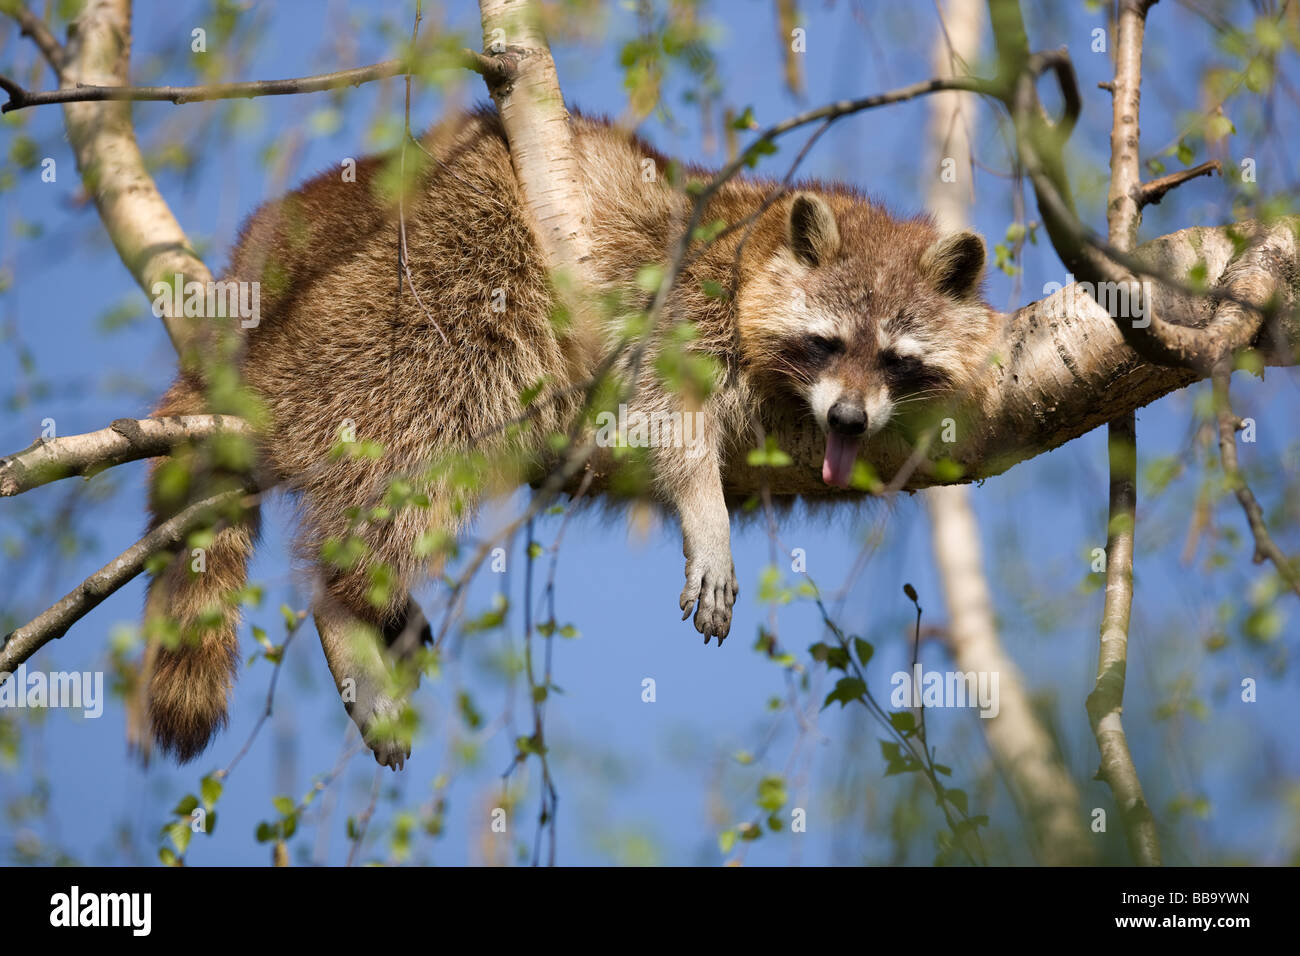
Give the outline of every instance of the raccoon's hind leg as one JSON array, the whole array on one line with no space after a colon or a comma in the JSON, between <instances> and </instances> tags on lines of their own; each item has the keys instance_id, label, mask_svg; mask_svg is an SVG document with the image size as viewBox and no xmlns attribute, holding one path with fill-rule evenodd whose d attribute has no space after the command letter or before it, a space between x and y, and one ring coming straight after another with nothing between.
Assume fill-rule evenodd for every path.
<instances>
[{"instance_id":1,"label":"raccoon's hind leg","mask_svg":"<svg viewBox=\"0 0 1300 956\"><path fill-rule=\"evenodd\" d=\"M388 519L355 526L336 509L313 509L313 532L303 544L310 553L322 554L319 541L353 536L364 544L363 555L348 568L322 568L312 609L327 661L344 706L380 764L399 770L410 755L415 716L408 702L419 681L421 649L433 639L425 615L410 594L411 583L425 573L436 572L426 559L416 558L417 541L432 528L455 528L439 496L434 494L429 509L400 509Z\"/></svg>"},{"instance_id":2,"label":"raccoon's hind leg","mask_svg":"<svg viewBox=\"0 0 1300 956\"><path fill-rule=\"evenodd\" d=\"M408 595L398 611L377 615L373 607L360 607L338 596L338 587L321 586L313 605L314 618L327 661L343 704L379 763L399 771L410 754L413 723L406 700L419 678L409 665L416 651L431 638L429 625L417 603Z\"/></svg>"}]
</instances>

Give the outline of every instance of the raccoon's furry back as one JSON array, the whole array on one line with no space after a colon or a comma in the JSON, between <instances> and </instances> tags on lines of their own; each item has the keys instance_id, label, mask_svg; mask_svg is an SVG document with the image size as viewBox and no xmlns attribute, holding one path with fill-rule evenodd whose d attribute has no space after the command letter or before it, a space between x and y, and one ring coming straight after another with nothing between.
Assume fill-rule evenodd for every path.
<instances>
[{"instance_id":1,"label":"raccoon's furry back","mask_svg":"<svg viewBox=\"0 0 1300 956\"><path fill-rule=\"evenodd\" d=\"M357 523L355 516L383 500L390 478L428 465L431 455L483 452L529 465L529 449L504 427L523 411L519 396L541 383L559 387L561 397L536 410L536 434L563 428L575 407L562 390L573 374L551 323L551 296L545 264L530 230L499 122L491 110L453 117L423 139L432 162L411 146L405 162L420 169L404 203L410 278L398 274L399 215L394 190L399 165L392 156L362 158L350 169L328 171L258 210L244 227L224 279L260 283L258 324L244 332L240 361L241 379L263 406L266 422L259 443L259 474L297 493L302 521L296 551L323 575L323 586L355 616L382 629L404 604L406 587L423 568L415 543L430 530L454 535L473 502L436 496L428 510L398 509L390 520ZM163 749L186 761L202 750L226 717L226 700L238 662L237 614L229 597L243 585L256 533L256 515L221 530L206 555L206 570L196 575L183 551L151 582L147 607L146 710L154 738ZM209 406L197 389L181 378L154 411L157 416L233 411ZM362 539L367 556L347 570L322 566L322 548L351 536ZM331 454L344 434L346 440L383 446L384 458ZM205 490L197 485L184 502L151 501L154 527ZM394 583L388 604L376 600L375 577L381 567ZM160 629L171 634L167 644L155 639Z\"/></svg>"}]
</instances>

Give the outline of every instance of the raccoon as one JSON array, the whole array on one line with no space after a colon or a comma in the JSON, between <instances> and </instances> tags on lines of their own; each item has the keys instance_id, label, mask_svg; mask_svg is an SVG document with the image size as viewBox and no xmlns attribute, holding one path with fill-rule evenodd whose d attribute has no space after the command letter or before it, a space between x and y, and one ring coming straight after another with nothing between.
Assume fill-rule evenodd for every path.
<instances>
[{"instance_id":1,"label":"raccoon","mask_svg":"<svg viewBox=\"0 0 1300 956\"><path fill-rule=\"evenodd\" d=\"M243 228L226 278L261 284L261 321L244 333L237 368L266 413L257 448L262 481L281 484L297 497L302 517L296 550L317 581L312 612L328 664L348 711L380 763L399 770L410 755L410 737L400 729L404 697L392 678L395 661L431 635L409 589L421 575L438 572L444 551L427 542L455 540L483 497L545 474L554 457L547 436L565 432L584 410L584 388L609 354L633 390L629 408L646 416L692 413L692 442L663 442L647 451L652 492L680 520L686 573L678 607L707 642L727 637L738 589L730 548L729 514L720 476L725 456L753 445L753 421L766 405L802 408L826 436L822 478L827 486L848 487L863 441L890 423L909 400L968 390L983 371L995 315L979 297L986 251L974 232L941 235L926 218L898 219L849 187L809 182L784 191L775 183L736 178L712 195L700 221L734 225L713 243L694 246L644 356L613 352L627 328L613 313L596 328L561 330L553 320L555 296L512 169L507 140L495 111L485 108L449 118L422 139L430 161L403 203L410 279L397 269L398 209L377 188L387 169L384 156L358 161L353 182L333 170L259 210ZM145 620L170 625L180 640L151 641L145 659L145 708L156 744L184 762L203 750L226 718L227 698L238 665L237 610L228 595L243 584L259 521L252 512L216 531L204 574L192 574L183 553L151 578ZM593 281L601 293L631 310L647 308L651 297L638 277L647 263L663 262L690 220L692 199L668 182L675 175L707 181L709 171L680 166L607 122L575 115L571 120L589 202ZM694 402L666 385L656 366L668 328L689 325L688 354L710 357L711 388ZM182 375L154 410L160 416L218 411L196 382ZM430 470L431 459L488 461L485 480L470 489ZM211 488L196 479L179 499L152 495L154 526ZM418 508L391 499L393 478L424 475ZM379 456L338 453L341 428L383 450ZM346 561L337 554L348 540L364 545Z\"/></svg>"}]
</instances>

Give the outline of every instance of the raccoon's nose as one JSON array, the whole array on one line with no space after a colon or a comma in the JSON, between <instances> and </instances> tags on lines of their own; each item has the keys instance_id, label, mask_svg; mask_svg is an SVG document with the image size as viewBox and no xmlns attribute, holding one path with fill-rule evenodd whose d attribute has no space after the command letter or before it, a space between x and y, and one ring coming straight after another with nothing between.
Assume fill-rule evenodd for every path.
<instances>
[{"instance_id":1,"label":"raccoon's nose","mask_svg":"<svg viewBox=\"0 0 1300 956\"><path fill-rule=\"evenodd\" d=\"M864 409L858 405L837 400L828 411L828 424L831 430L846 436L857 436L863 434L867 427L867 417Z\"/></svg>"}]
</instances>

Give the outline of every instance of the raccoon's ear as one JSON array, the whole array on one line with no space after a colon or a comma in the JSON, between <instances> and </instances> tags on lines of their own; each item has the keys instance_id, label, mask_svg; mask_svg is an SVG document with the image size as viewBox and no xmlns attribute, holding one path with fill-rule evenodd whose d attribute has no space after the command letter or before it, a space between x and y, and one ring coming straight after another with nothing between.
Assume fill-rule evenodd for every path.
<instances>
[{"instance_id":1,"label":"raccoon's ear","mask_svg":"<svg viewBox=\"0 0 1300 956\"><path fill-rule=\"evenodd\" d=\"M983 239L972 231L962 231L938 239L923 253L920 266L942 294L957 298L966 298L976 293L983 275L986 254Z\"/></svg>"},{"instance_id":2,"label":"raccoon's ear","mask_svg":"<svg viewBox=\"0 0 1300 956\"><path fill-rule=\"evenodd\" d=\"M834 214L827 203L818 196L808 193L796 193L791 205L787 230L789 243L797 258L808 265L815 266L830 261L838 251L840 244L840 237Z\"/></svg>"}]
</instances>

